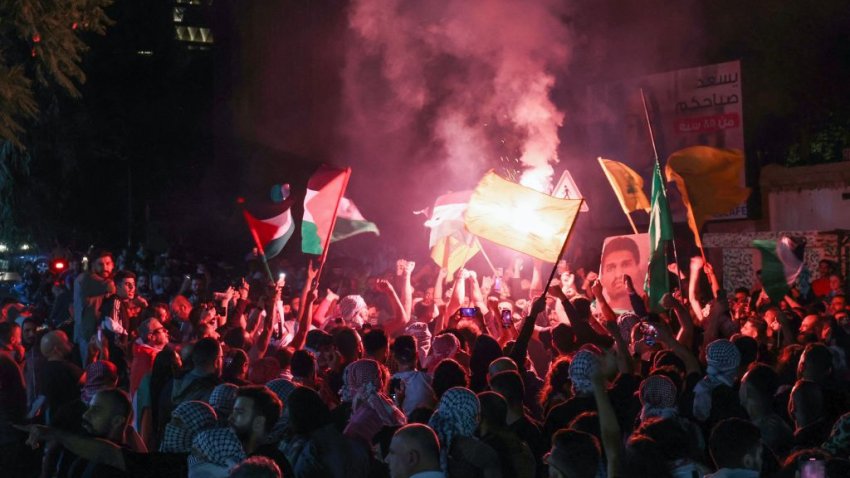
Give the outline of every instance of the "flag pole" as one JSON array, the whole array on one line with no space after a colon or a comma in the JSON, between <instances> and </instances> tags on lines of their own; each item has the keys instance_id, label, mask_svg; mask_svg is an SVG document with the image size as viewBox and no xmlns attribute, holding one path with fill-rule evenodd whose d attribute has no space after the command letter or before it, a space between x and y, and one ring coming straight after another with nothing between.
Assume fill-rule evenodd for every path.
<instances>
[{"instance_id":1,"label":"flag pole","mask_svg":"<svg viewBox=\"0 0 850 478\"><path fill-rule=\"evenodd\" d=\"M628 219L634 234L639 234L638 230L632 218L629 213L627 213L625 214Z\"/></svg>"},{"instance_id":2,"label":"flag pole","mask_svg":"<svg viewBox=\"0 0 850 478\"><path fill-rule=\"evenodd\" d=\"M578 216L577 212L574 216L567 235L555 261L547 281L544 286L544 289L541 297L545 297L548 293L549 288L558 268L558 263L564 254L569 242L571 236L573 232L576 220ZM584 202L584 198L580 199L579 210Z\"/></svg>"},{"instance_id":3,"label":"flag pole","mask_svg":"<svg viewBox=\"0 0 850 478\"><path fill-rule=\"evenodd\" d=\"M265 270L271 283L275 282L273 275L272 275L264 249L255 230L250 225L248 221L248 213L244 204L245 200L241 197L237 199L237 203L241 206L243 217L255 243L259 255Z\"/></svg>"},{"instance_id":4,"label":"flag pole","mask_svg":"<svg viewBox=\"0 0 850 478\"><path fill-rule=\"evenodd\" d=\"M345 169L345 179L335 206L331 224L326 237L325 243L320 260L318 272L311 285L312 289L318 286L320 278L322 274L324 266L328 253L334 228L337 220L338 210L342 199L346 191L351 174L351 168L349 167Z\"/></svg>"},{"instance_id":5,"label":"flag pole","mask_svg":"<svg viewBox=\"0 0 850 478\"><path fill-rule=\"evenodd\" d=\"M640 92L647 126L649 135L653 150L656 166L660 169L660 162L654 134L645 94L644 89L640 87ZM676 243L674 236L672 240L671 240L674 258L678 268L679 263ZM680 291L684 291L681 276L676 273ZM662 187L664 191L664 195L666 196L666 186L662 180ZM673 233L671 229L671 238Z\"/></svg>"},{"instance_id":6,"label":"flag pole","mask_svg":"<svg viewBox=\"0 0 850 478\"><path fill-rule=\"evenodd\" d=\"M477 236L476 235L475 239L480 251L488 264L490 267L494 275L497 273L496 269L494 265L484 249Z\"/></svg>"}]
</instances>

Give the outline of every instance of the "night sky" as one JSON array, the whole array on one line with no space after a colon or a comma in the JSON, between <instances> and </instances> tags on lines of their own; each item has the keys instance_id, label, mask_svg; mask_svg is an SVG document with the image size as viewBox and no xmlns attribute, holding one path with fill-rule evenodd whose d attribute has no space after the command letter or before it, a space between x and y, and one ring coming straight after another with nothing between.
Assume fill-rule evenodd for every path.
<instances>
[{"instance_id":1,"label":"night sky","mask_svg":"<svg viewBox=\"0 0 850 478\"><path fill-rule=\"evenodd\" d=\"M437 196L453 189L472 188L485 170L504 166L498 156L515 157L521 141L492 108L465 119L483 147L464 155L447 153L439 132L448 113L499 94L497 74L515 45L538 61L554 80L548 97L563 115L556 173L568 167L579 183L598 171L594 157L580 148L572 104L590 85L731 60L742 61L747 181L756 187L760 165L792 161L799 165L833 160L850 137L850 10L843 1L800 2L697 0L546 1L512 16L515 1L437 2L359 1L214 2L205 14L216 39L212 51L188 51L173 40L170 7L135 6L128 0L117 0L109 13L116 22L105 37L88 39L92 48L83 62L89 76L80 101L60 97L53 115L34 126L31 172L16 185L19 225L46 246L55 239L83 248L92 242L115 246L145 240L153 247L176 246L233 258L251 246L234 198L242 196L255 203L267 202L269 187L278 182L300 186L321 161L354 169L348 195L383 231L381 238L356 238L338 248L339 252L390 250L419 257L427 252L427 232L412 211L429 206ZM611 199L598 200L593 214L620 214ZM474 35L446 46L433 44L459 32ZM437 34L414 34L422 24L446 27ZM392 58L405 67L393 72L384 60ZM627 223L608 226L606 232L625 232ZM297 255L296 236L283 255ZM417 94L410 85L423 85L424 101ZM153 50L151 57L137 54L138 50ZM750 214L761 214L755 202ZM399 5L390 15L387 5Z\"/></svg>"}]
</instances>

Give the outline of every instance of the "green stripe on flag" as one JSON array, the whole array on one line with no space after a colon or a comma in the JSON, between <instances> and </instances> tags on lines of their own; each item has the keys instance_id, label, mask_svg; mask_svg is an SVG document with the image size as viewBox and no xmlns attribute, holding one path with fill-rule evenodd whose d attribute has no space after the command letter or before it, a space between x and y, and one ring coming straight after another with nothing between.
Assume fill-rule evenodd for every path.
<instances>
[{"instance_id":1,"label":"green stripe on flag","mask_svg":"<svg viewBox=\"0 0 850 478\"><path fill-rule=\"evenodd\" d=\"M302 223L302 251L307 254L321 255L323 251L322 248L322 242L318 234L318 231L315 223L304 220Z\"/></svg>"},{"instance_id":2,"label":"green stripe on flag","mask_svg":"<svg viewBox=\"0 0 850 478\"><path fill-rule=\"evenodd\" d=\"M380 235L378 228L374 223L364 220L349 220L338 216L332 235L331 242L342 240L358 234L367 233L371 232L377 235Z\"/></svg>"}]
</instances>

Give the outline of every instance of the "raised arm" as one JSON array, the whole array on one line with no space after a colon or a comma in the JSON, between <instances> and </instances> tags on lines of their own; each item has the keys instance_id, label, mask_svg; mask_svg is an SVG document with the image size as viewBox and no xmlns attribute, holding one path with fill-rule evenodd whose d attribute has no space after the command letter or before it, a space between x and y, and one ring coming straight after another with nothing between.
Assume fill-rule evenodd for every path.
<instances>
[{"instance_id":1,"label":"raised arm","mask_svg":"<svg viewBox=\"0 0 850 478\"><path fill-rule=\"evenodd\" d=\"M463 302L465 295L465 280L468 276L468 273L465 269L461 268L455 274L454 284L451 297L444 311L435 327L434 334L435 335L447 327L448 319L460 306Z\"/></svg>"},{"instance_id":2,"label":"raised arm","mask_svg":"<svg viewBox=\"0 0 850 478\"><path fill-rule=\"evenodd\" d=\"M616 359L612 356L611 352L606 352L600 359L600 363L591 378L593 386L593 392L597 407L601 440L607 461L607 477L612 478L620 476L620 458L622 454L622 441L621 432L618 420L609 396L607 388L608 378L614 376Z\"/></svg>"},{"instance_id":3,"label":"raised arm","mask_svg":"<svg viewBox=\"0 0 850 478\"><path fill-rule=\"evenodd\" d=\"M716 299L718 298L720 290L720 285L713 268L709 262L705 262L703 270L707 277L711 288L713 298Z\"/></svg>"},{"instance_id":4,"label":"raised arm","mask_svg":"<svg viewBox=\"0 0 850 478\"><path fill-rule=\"evenodd\" d=\"M311 322L315 322L319 327L324 326L327 319L327 315L333 305L339 300L339 296L329 289L327 289L327 293L316 309L313 313L313 318Z\"/></svg>"},{"instance_id":5,"label":"raised arm","mask_svg":"<svg viewBox=\"0 0 850 478\"><path fill-rule=\"evenodd\" d=\"M702 311L700 307L700 303L697 296L699 290L698 283L700 271L703 269L704 263L702 257L696 256L691 259L690 266L689 284L688 291L688 298L691 308L697 319L701 322L703 321Z\"/></svg>"},{"instance_id":6,"label":"raised arm","mask_svg":"<svg viewBox=\"0 0 850 478\"><path fill-rule=\"evenodd\" d=\"M525 317L521 329L512 349L510 356L520 368L524 366L528 348L528 344L534 331L534 326L538 315L545 310L546 304L546 297L542 295L536 298L532 304L531 310L529 316Z\"/></svg>"},{"instance_id":7,"label":"raised arm","mask_svg":"<svg viewBox=\"0 0 850 478\"><path fill-rule=\"evenodd\" d=\"M379 289L386 295L390 302L394 313L392 320L383 324L386 333L390 336L394 335L396 331L403 329L407 324L409 320L409 316L405 312L401 301L391 283L388 280L380 279L377 284Z\"/></svg>"},{"instance_id":8,"label":"raised arm","mask_svg":"<svg viewBox=\"0 0 850 478\"><path fill-rule=\"evenodd\" d=\"M478 282L477 273L474 271L470 271L469 279L470 291L470 296L472 303L482 311L487 311L487 304L484 297L481 289Z\"/></svg>"},{"instance_id":9,"label":"raised arm","mask_svg":"<svg viewBox=\"0 0 850 478\"><path fill-rule=\"evenodd\" d=\"M299 314L299 318L298 329L289 345L296 350L303 348L310 325L312 323L313 309L313 304L317 298L317 291L313 289L306 294L306 302L302 303L301 310Z\"/></svg>"},{"instance_id":10,"label":"raised arm","mask_svg":"<svg viewBox=\"0 0 850 478\"><path fill-rule=\"evenodd\" d=\"M676 338L679 343L689 348L693 345L694 325L690 314L685 306L677 300L668 292L661 298L660 305L666 309L673 309L675 315L680 325L680 329Z\"/></svg>"},{"instance_id":11,"label":"raised arm","mask_svg":"<svg viewBox=\"0 0 850 478\"><path fill-rule=\"evenodd\" d=\"M106 440L93 438L39 425L29 425L23 426L15 425L15 428L29 433L27 443L34 448L38 447L39 442L54 441L75 455L96 464L102 464L126 471L126 466L121 448L117 445Z\"/></svg>"},{"instance_id":12,"label":"raised arm","mask_svg":"<svg viewBox=\"0 0 850 478\"><path fill-rule=\"evenodd\" d=\"M405 261L403 270L400 278L401 282L401 297L400 297L403 310L406 317L411 317L413 301L413 288L411 282L411 276L415 268L415 261Z\"/></svg>"},{"instance_id":13,"label":"raised arm","mask_svg":"<svg viewBox=\"0 0 850 478\"><path fill-rule=\"evenodd\" d=\"M443 305L444 303L443 292L444 282L447 275L446 269L440 268L434 287L434 300L437 305Z\"/></svg>"},{"instance_id":14,"label":"raised arm","mask_svg":"<svg viewBox=\"0 0 850 478\"><path fill-rule=\"evenodd\" d=\"M252 362L260 359L264 357L268 348L270 342L272 330L275 322L275 317L277 313L277 304L280 299L281 292L281 288L275 288L273 296L266 305L266 314L263 320L263 327L257 339L249 351L249 357Z\"/></svg>"}]
</instances>

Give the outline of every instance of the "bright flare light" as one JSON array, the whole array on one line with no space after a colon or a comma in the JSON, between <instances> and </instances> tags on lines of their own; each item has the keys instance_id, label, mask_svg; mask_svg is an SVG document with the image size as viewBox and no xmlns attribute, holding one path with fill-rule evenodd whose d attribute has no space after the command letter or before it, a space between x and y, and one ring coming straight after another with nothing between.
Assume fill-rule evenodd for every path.
<instances>
[{"instance_id":1,"label":"bright flare light","mask_svg":"<svg viewBox=\"0 0 850 478\"><path fill-rule=\"evenodd\" d=\"M20 247L21 250L24 251L28 251L30 248L31 247L27 244L22 244Z\"/></svg>"},{"instance_id":2,"label":"bright flare light","mask_svg":"<svg viewBox=\"0 0 850 478\"><path fill-rule=\"evenodd\" d=\"M8 246L5 244L0 243L0 252L7 252L8 250Z\"/></svg>"},{"instance_id":3,"label":"bright flare light","mask_svg":"<svg viewBox=\"0 0 850 478\"><path fill-rule=\"evenodd\" d=\"M557 228L543 220L542 220L538 211L539 206L533 202L524 202L522 203L514 203L513 208L505 211L499 211L499 214L503 214L510 218L511 227L519 231L527 232L528 234L540 237L550 237L557 233Z\"/></svg>"}]
</instances>

